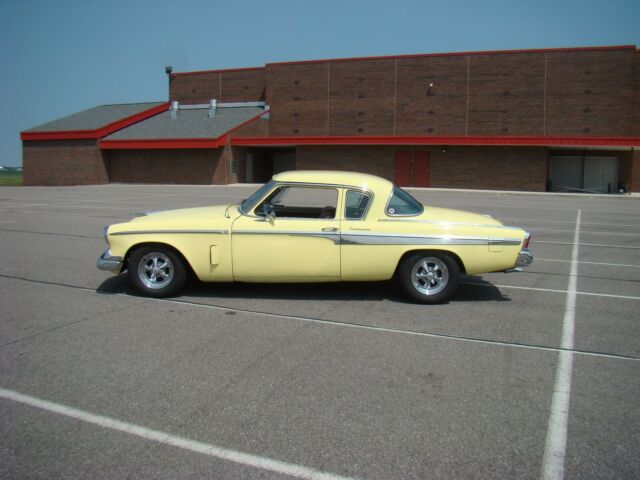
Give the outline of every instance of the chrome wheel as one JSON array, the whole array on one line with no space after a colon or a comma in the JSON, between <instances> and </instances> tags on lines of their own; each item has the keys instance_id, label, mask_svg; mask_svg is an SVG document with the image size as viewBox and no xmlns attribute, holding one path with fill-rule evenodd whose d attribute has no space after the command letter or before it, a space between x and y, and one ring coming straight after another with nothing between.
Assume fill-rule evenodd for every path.
<instances>
[{"instance_id":1,"label":"chrome wheel","mask_svg":"<svg viewBox=\"0 0 640 480\"><path fill-rule=\"evenodd\" d=\"M174 264L168 256L160 252L149 252L142 257L138 263L138 267L137 271L140 282L149 289L161 289L169 285L173 279L175 271Z\"/></svg>"},{"instance_id":2,"label":"chrome wheel","mask_svg":"<svg viewBox=\"0 0 640 480\"><path fill-rule=\"evenodd\" d=\"M435 257L424 257L415 263L411 271L411 282L417 291L424 295L435 295L445 289L449 281L449 270L445 262L439 258Z\"/></svg>"}]
</instances>

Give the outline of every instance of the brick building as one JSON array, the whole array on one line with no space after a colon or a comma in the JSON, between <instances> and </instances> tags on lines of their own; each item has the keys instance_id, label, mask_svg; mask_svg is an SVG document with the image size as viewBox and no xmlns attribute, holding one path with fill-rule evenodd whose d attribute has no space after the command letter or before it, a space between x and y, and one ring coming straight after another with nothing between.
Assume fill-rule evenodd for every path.
<instances>
[{"instance_id":1,"label":"brick building","mask_svg":"<svg viewBox=\"0 0 640 480\"><path fill-rule=\"evenodd\" d=\"M27 185L89 184L115 182L215 184L265 181L275 172L293 169L334 169L368 172L393 180L399 185L490 189L613 192L620 190L640 191L640 51L634 46L414 55L275 63L256 68L169 73L168 102L101 106L22 132L24 180Z\"/></svg>"}]
</instances>

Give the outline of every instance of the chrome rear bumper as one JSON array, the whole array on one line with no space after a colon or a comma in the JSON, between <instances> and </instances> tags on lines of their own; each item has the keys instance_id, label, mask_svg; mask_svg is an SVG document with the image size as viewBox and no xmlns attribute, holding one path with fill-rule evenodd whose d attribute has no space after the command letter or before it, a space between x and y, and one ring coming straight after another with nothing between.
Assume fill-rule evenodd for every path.
<instances>
[{"instance_id":1,"label":"chrome rear bumper","mask_svg":"<svg viewBox=\"0 0 640 480\"><path fill-rule=\"evenodd\" d=\"M112 256L109 250L107 250L97 259L97 268L101 270L114 272L115 273L120 273L123 263L122 257Z\"/></svg>"},{"instance_id":2,"label":"chrome rear bumper","mask_svg":"<svg viewBox=\"0 0 640 480\"><path fill-rule=\"evenodd\" d=\"M525 267L531 265L533 261L533 256L529 249L525 249L520 250L517 260L516 265L512 268L505 270L504 269L504 273L522 272L522 267Z\"/></svg>"},{"instance_id":3,"label":"chrome rear bumper","mask_svg":"<svg viewBox=\"0 0 640 480\"><path fill-rule=\"evenodd\" d=\"M526 248L521 250L518 256L516 264L516 267L522 267L531 265L533 261L533 256L529 249Z\"/></svg>"}]
</instances>

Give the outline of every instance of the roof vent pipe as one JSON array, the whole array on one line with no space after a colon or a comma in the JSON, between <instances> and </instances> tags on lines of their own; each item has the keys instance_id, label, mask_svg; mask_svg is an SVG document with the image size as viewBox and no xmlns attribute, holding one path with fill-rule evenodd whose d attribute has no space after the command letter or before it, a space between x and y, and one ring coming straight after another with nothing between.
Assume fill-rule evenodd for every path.
<instances>
[{"instance_id":1,"label":"roof vent pipe","mask_svg":"<svg viewBox=\"0 0 640 480\"><path fill-rule=\"evenodd\" d=\"M173 119L177 118L177 116L179 108L179 102L177 101L172 101L170 107L170 117Z\"/></svg>"},{"instance_id":2,"label":"roof vent pipe","mask_svg":"<svg viewBox=\"0 0 640 480\"><path fill-rule=\"evenodd\" d=\"M216 113L217 104L217 100L215 99L211 99L209 105L208 117L210 118L214 118Z\"/></svg>"}]
</instances>

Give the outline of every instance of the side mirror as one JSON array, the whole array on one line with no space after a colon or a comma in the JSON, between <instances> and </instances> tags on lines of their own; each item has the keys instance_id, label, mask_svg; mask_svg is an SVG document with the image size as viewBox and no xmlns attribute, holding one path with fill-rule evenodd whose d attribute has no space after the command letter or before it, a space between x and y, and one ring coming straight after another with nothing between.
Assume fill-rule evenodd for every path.
<instances>
[{"instance_id":1,"label":"side mirror","mask_svg":"<svg viewBox=\"0 0 640 480\"><path fill-rule=\"evenodd\" d=\"M276 217L276 216L275 212L272 206L268 211L266 215L266 221L267 221L272 224L274 224Z\"/></svg>"},{"instance_id":2,"label":"side mirror","mask_svg":"<svg viewBox=\"0 0 640 480\"><path fill-rule=\"evenodd\" d=\"M268 202L263 205L261 209L265 216L263 216L265 217L260 219L260 221L267 221L272 224L274 224L276 216L276 214L273 205L269 202Z\"/></svg>"}]
</instances>

